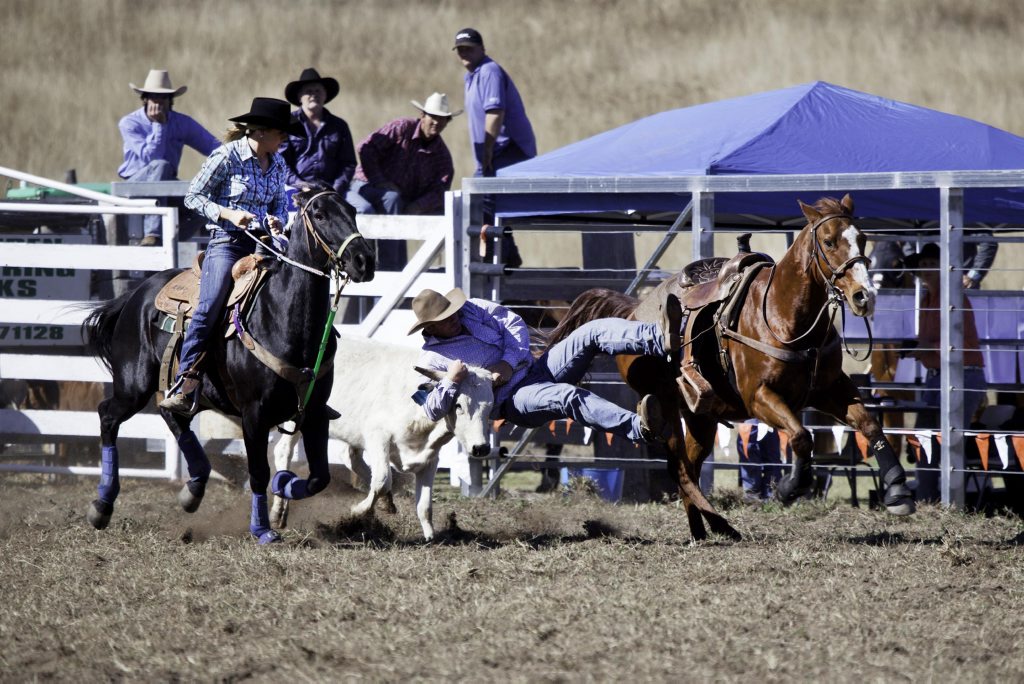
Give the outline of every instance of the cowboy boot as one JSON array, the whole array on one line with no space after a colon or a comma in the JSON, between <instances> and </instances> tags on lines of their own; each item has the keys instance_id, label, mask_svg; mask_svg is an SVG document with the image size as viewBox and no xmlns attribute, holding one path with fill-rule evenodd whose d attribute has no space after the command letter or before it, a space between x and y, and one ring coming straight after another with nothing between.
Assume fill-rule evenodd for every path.
<instances>
[{"instance_id":1,"label":"cowboy boot","mask_svg":"<svg viewBox=\"0 0 1024 684\"><path fill-rule=\"evenodd\" d=\"M159 408L187 417L191 417L197 414L200 395L198 378L194 376L187 376L183 375L168 392L167 396L158 404Z\"/></svg>"},{"instance_id":2,"label":"cowboy boot","mask_svg":"<svg viewBox=\"0 0 1024 684\"><path fill-rule=\"evenodd\" d=\"M640 434L646 443L660 443L665 441L664 434L667 424L663 415L660 401L654 395L648 394L642 397L637 406L637 413L640 419Z\"/></svg>"},{"instance_id":3,"label":"cowboy boot","mask_svg":"<svg viewBox=\"0 0 1024 684\"><path fill-rule=\"evenodd\" d=\"M663 336L664 349L668 355L670 364L678 372L680 365L680 356L683 313L681 303L676 295L668 293L664 303L660 308L659 326Z\"/></svg>"}]
</instances>

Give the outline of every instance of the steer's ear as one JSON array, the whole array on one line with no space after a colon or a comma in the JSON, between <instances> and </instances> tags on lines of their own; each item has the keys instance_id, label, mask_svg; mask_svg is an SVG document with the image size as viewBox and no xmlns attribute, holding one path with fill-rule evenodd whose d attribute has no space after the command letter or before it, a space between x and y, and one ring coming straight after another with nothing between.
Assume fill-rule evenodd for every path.
<instances>
[{"instance_id":1,"label":"steer's ear","mask_svg":"<svg viewBox=\"0 0 1024 684\"><path fill-rule=\"evenodd\" d=\"M414 370L428 378L432 380L439 381L445 376L444 372L432 369L425 369L414 365Z\"/></svg>"}]
</instances>

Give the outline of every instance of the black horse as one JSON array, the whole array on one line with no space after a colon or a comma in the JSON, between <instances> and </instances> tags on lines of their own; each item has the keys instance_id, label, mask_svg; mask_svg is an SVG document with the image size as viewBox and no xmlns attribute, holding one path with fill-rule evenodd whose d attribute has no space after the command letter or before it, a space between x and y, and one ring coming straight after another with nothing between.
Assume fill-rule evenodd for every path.
<instances>
[{"instance_id":1,"label":"black horse","mask_svg":"<svg viewBox=\"0 0 1024 684\"><path fill-rule=\"evenodd\" d=\"M286 260L276 260L242 323L247 334L274 357L287 380L255 357L236 336L224 342L219 334L212 335L207 348L201 389L206 408L241 417L252 495L251 532L262 544L280 539L269 526L266 491L271 479L267 456L268 434L273 427L296 417L324 336L330 307L331 274L358 282L372 280L376 263L370 246L357 231L354 209L329 187L318 185L295 194L296 208ZM161 359L171 334L160 329L163 316L154 306L155 294L181 270L173 269L153 275L133 291L95 307L82 325L85 342L113 373L113 396L100 403L102 471L98 494L88 512L88 521L98 530L108 526L119 490L117 440L120 425L143 408L158 389ZM325 489L329 481L327 450L329 411L326 404L334 375L327 371L316 381L303 413L302 432L310 470L309 480L291 480L288 473L274 479L275 493L292 498L304 498ZM160 410L186 460L190 478L177 497L187 512L196 511L202 499L212 467L186 417ZM329 334L323 367L330 368L336 347L334 336Z\"/></svg>"}]
</instances>

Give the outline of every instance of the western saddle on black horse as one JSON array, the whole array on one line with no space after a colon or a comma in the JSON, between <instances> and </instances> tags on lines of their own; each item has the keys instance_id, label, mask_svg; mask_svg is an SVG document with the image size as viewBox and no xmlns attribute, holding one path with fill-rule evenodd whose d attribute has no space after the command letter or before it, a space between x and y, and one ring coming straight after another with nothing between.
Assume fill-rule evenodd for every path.
<instances>
[{"instance_id":1,"label":"western saddle on black horse","mask_svg":"<svg viewBox=\"0 0 1024 684\"><path fill-rule=\"evenodd\" d=\"M714 391L705 376L709 373L729 375L729 360L721 339L726 331L735 329L742 303L753 279L763 267L774 264L774 260L766 254L751 252L749 244L751 234L747 233L737 237L738 251L733 258L716 257L703 259L690 263L679 273L665 280L641 301L634 313L636 320L657 320L667 296L672 293L680 299L684 314L683 354L677 383L690 411L696 414L705 413L711 409L714 398ZM714 330L714 338L704 335Z\"/></svg>"},{"instance_id":2,"label":"western saddle on black horse","mask_svg":"<svg viewBox=\"0 0 1024 684\"><path fill-rule=\"evenodd\" d=\"M173 333L162 355L160 374L160 390L165 392L173 383L177 373L178 355L184 334L198 301L201 266L205 252L200 252L189 269L182 271L163 286L156 296L154 304L157 310L165 314L160 323L161 330ZM230 311L231 315L225 327L224 338L228 339L237 333L245 345L252 350L251 344L256 344L236 322L248 310L268 272L262 256L257 253L238 260L232 268L233 288L225 305L225 311Z\"/></svg>"}]
</instances>

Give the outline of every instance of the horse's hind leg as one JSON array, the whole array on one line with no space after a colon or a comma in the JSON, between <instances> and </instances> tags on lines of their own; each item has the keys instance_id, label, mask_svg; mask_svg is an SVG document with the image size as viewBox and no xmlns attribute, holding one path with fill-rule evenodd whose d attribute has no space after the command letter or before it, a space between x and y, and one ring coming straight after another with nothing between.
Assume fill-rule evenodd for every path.
<instances>
[{"instance_id":1,"label":"horse's hind leg","mask_svg":"<svg viewBox=\"0 0 1024 684\"><path fill-rule=\"evenodd\" d=\"M185 460L189 478L179 492L177 499L184 511L192 513L198 509L205 494L205 489L212 470L210 462L195 433L190 427L192 418L183 416L161 409L160 413L174 436Z\"/></svg>"},{"instance_id":2,"label":"horse's hind leg","mask_svg":"<svg viewBox=\"0 0 1024 684\"><path fill-rule=\"evenodd\" d=\"M687 428L685 439L685 457L678 467L680 492L687 514L692 536L698 541L707 537L703 523L705 519L713 532L737 540L741 539L740 533L732 527L724 517L717 512L701 491L698 484L701 465L713 448L718 424L714 419L691 417L686 422Z\"/></svg>"},{"instance_id":3,"label":"horse's hind leg","mask_svg":"<svg viewBox=\"0 0 1024 684\"><path fill-rule=\"evenodd\" d=\"M815 406L862 433L867 438L871 453L876 459L885 489L883 502L888 512L895 515L909 515L916 510L913 494L906 485L906 474L892 446L885 436L878 422L864 407L857 389L848 376L844 375L819 397L813 397Z\"/></svg>"},{"instance_id":4,"label":"horse's hind leg","mask_svg":"<svg viewBox=\"0 0 1024 684\"><path fill-rule=\"evenodd\" d=\"M150 395L142 394L131 396L115 392L114 396L101 402L98 407L101 431L101 473L97 497L91 504L87 512L87 520L95 529L104 529L108 526L120 488L119 479L119 460L117 442L120 425L143 408Z\"/></svg>"}]
</instances>

